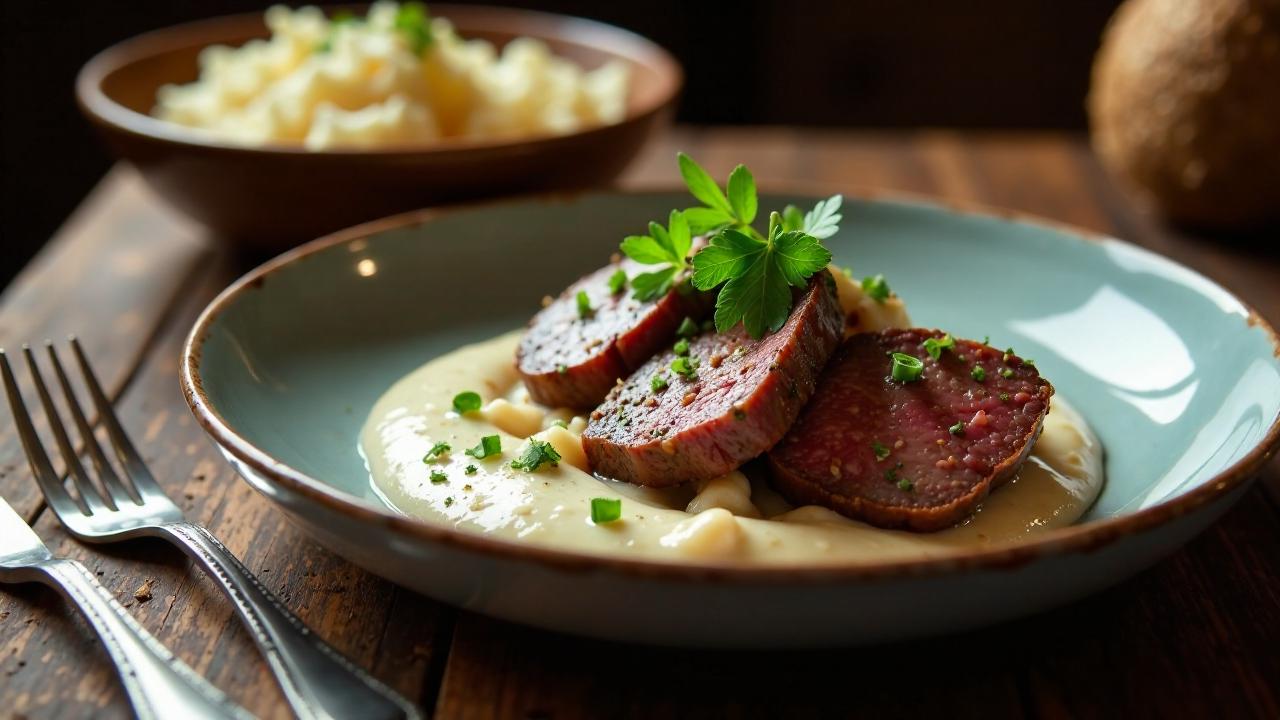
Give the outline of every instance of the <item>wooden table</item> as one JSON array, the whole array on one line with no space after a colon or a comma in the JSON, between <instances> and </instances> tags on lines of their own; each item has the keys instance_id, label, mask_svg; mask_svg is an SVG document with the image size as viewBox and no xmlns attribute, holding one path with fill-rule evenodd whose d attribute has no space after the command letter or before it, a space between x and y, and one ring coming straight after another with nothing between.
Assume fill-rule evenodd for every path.
<instances>
[{"instance_id":1,"label":"wooden table","mask_svg":"<svg viewBox=\"0 0 1280 720\"><path fill-rule=\"evenodd\" d=\"M978 632L885 647L815 652L758 653L686 652L621 646L549 634L454 610L372 576L309 541L231 472L197 427L181 399L175 374L179 347L196 314L214 293L249 266L214 246L193 223L162 207L128 167L114 169L0 300L0 345L11 347L77 332L91 351L123 417L163 484L194 520L205 523L314 629L379 677L443 718L696 717L799 715L1034 717L1153 716L1280 717L1280 464L1271 463L1259 484L1227 517L1192 544L1138 577L1076 605ZM1186 263L1236 291L1271 321L1280 320L1280 261L1273 244L1223 244L1170 231L1135 213L1102 172L1081 138L1059 135L979 135L936 132L877 134L804 129L681 129L653 146L624 179L630 185L675 181L673 151L685 148L720 177L740 161L773 186L791 181L855 184L1014 208L1124 237ZM42 505L8 419L0 422L0 492L55 550L84 561L152 633L239 702L263 717L289 717L279 692L223 598L178 552L153 542L89 549L70 540ZM128 714L121 691L84 625L49 590L28 586L0 591L0 714L33 717L118 717ZM150 600L135 599L135 590L150 582Z\"/></svg>"}]
</instances>

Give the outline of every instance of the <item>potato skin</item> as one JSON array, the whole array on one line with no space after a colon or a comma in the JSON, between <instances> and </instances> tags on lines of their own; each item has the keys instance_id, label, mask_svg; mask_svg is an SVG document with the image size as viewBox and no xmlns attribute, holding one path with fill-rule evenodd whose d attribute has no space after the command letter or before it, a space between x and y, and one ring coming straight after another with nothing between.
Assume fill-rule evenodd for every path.
<instances>
[{"instance_id":1,"label":"potato skin","mask_svg":"<svg viewBox=\"0 0 1280 720\"><path fill-rule=\"evenodd\" d=\"M1184 224L1214 228L1248 230L1280 221L1280 4L1275 0L1127 0L1110 20L1094 63L1091 88L1087 101L1094 149L1106 167L1168 218Z\"/></svg>"}]
</instances>

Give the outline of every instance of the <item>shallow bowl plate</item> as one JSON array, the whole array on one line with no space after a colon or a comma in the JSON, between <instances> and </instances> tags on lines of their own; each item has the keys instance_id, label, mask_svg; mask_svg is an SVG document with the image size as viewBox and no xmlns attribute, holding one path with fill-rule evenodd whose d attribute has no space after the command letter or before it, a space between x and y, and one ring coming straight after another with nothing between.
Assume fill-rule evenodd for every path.
<instances>
[{"instance_id":1,"label":"shallow bowl plate","mask_svg":"<svg viewBox=\"0 0 1280 720\"><path fill-rule=\"evenodd\" d=\"M1091 421L1106 449L1107 487L1081 523L1018 546L981 550L953 559L838 567L741 568L682 566L588 556L499 541L399 516L377 500L357 448L358 433L372 404L395 380L436 355L523 324L543 297L603 263L621 238L688 201L683 193L657 192L528 199L402 216L346 231L294 251L248 274L212 302L191 333L182 365L183 386L195 415L245 478L323 544L376 573L445 602L514 621L602 638L678 645L779 647L871 641L961 629L1037 611L1115 583L1182 545L1236 501L1280 439L1280 350L1270 327L1230 293L1185 267L1126 243L1052 226L898 200L847 200L841 232L827 241L838 263L861 274L884 273L907 303L915 322L1017 348ZM810 205L814 197L766 193L760 206Z\"/></svg>"}]
</instances>

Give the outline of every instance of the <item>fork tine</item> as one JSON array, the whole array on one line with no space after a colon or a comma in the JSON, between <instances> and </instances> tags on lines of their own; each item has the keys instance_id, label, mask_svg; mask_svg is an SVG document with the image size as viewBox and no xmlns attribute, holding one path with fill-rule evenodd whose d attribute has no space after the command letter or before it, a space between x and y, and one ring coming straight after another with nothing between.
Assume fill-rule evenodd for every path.
<instances>
[{"instance_id":1,"label":"fork tine","mask_svg":"<svg viewBox=\"0 0 1280 720\"><path fill-rule=\"evenodd\" d=\"M87 475L75 449L71 444L64 425L44 382L41 372L29 347L24 345L23 351L33 382L45 411L50 428L54 435L56 444L63 457L68 473L90 513L109 508L113 510L117 509L114 502L104 496Z\"/></svg>"},{"instance_id":2,"label":"fork tine","mask_svg":"<svg viewBox=\"0 0 1280 720\"><path fill-rule=\"evenodd\" d=\"M164 494L162 490L141 458L119 422L111 402L106 397L89 363L77 338L71 337L70 342L85 381L94 402L99 418L106 428L114 450L130 479L141 496L149 491Z\"/></svg>"},{"instance_id":3,"label":"fork tine","mask_svg":"<svg viewBox=\"0 0 1280 720\"><path fill-rule=\"evenodd\" d=\"M46 342L46 348L50 362L53 367L66 402L84 445L99 476L108 493L117 505L126 502L141 504L142 500L137 492L125 484L107 459L93 430L86 418L76 395L71 385L52 342Z\"/></svg>"},{"instance_id":4,"label":"fork tine","mask_svg":"<svg viewBox=\"0 0 1280 720\"><path fill-rule=\"evenodd\" d=\"M0 369L13 418L18 428L19 436L33 474L46 500L56 513L60 515L76 511L87 515L88 511L81 501L72 498L54 469L39 439L13 375L7 355L0 349Z\"/></svg>"}]
</instances>

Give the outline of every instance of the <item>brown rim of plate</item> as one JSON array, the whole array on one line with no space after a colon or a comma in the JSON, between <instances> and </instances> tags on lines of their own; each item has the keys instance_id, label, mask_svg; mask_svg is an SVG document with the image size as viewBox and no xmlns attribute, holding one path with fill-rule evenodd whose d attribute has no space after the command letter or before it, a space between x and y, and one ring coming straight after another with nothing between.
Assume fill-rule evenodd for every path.
<instances>
[{"instance_id":1,"label":"brown rim of plate","mask_svg":"<svg viewBox=\"0 0 1280 720\"><path fill-rule=\"evenodd\" d=\"M435 155L481 151L503 151L515 146L558 142L567 138L593 134L658 113L672 104L684 85L684 73L679 63L664 47L632 31L595 20L539 11L483 5L432 4L433 15L450 20L454 16L477 16L491 13L528 28L536 37L554 37L555 33L538 31L564 24L586 35L608 39L608 51L638 65L652 68L660 78L648 101L633 107L629 101L626 115L618 122L589 127L566 134L543 133L491 139L448 138L427 143L390 145L373 148L338 148L314 151L297 144L272 143L252 145L229 143L193 128L166 121L135 111L117 102L102 90L103 79L114 71L141 58L210 42L211 32L223 27L230 29L262 19L262 13L244 13L207 18L154 30L127 39L98 52L80 69L75 82L75 97L83 112L98 123L150 140L220 151L262 155L349 156ZM327 15L335 6L321 5Z\"/></svg>"},{"instance_id":2,"label":"brown rim of plate","mask_svg":"<svg viewBox=\"0 0 1280 720\"><path fill-rule=\"evenodd\" d=\"M499 539L427 523L342 493L270 456L236 433L212 407L205 395L199 368L203 344L211 326L225 307L244 293L258 288L273 272L326 249L399 228L422 224L448 212L530 200L561 200L589 194L635 195L680 192L683 188L672 188L586 193L542 193L403 213L346 229L299 246L250 271L221 292L201 313L185 342L179 370L183 394L199 424L226 451L268 481L354 519L378 524L396 533L481 554L534 562L553 570L569 572L610 572L661 580L707 580L742 583L815 583L935 575L967 569L1014 569L1050 555L1096 551L1120 539L1170 522L1224 497L1244 484L1280 447L1280 413L1273 419L1264 439L1237 462L1185 494L1131 514L1053 530L1034 540L995 548L963 551L934 558L854 565L756 566L725 564L691 564L588 554ZM785 187L765 187L762 192L823 196L839 189L845 197L866 201L887 200L927 205L953 213L1001 219L1056 230L1087 242L1111 242L1137 247L1125 241L1024 213L972 203L936 202L915 194L823 185L821 192L801 184L789 184ZM1213 281L1155 252L1140 249L1186 270L1206 283L1227 293L1247 311L1246 326L1262 328L1280 359L1280 336L1253 308Z\"/></svg>"}]
</instances>

